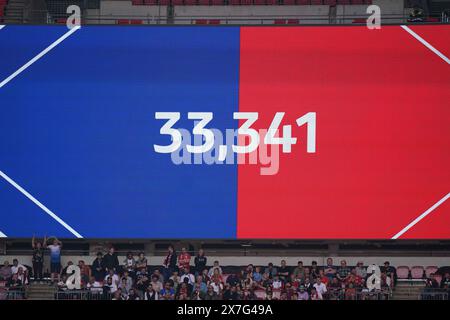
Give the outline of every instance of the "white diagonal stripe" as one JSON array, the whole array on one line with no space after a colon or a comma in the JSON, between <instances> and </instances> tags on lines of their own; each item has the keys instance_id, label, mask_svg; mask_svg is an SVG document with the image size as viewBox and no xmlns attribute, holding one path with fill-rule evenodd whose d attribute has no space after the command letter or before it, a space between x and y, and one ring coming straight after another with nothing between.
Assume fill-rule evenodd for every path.
<instances>
[{"instance_id":1,"label":"white diagonal stripe","mask_svg":"<svg viewBox=\"0 0 450 320\"><path fill-rule=\"evenodd\" d=\"M435 48L424 39L412 30L407 26L405 25L401 25L402 28L409 33L420 42L438 56L442 59L448 64L450 64L450 59L443 54L438 50Z\"/></svg>"},{"instance_id":2,"label":"white diagonal stripe","mask_svg":"<svg viewBox=\"0 0 450 320\"><path fill-rule=\"evenodd\" d=\"M72 34L79 29L80 29L80 26L75 26L58 39L28 62L8 77L0 83L0 88L1 88L33 64L54 48Z\"/></svg>"},{"instance_id":3,"label":"white diagonal stripe","mask_svg":"<svg viewBox=\"0 0 450 320\"><path fill-rule=\"evenodd\" d=\"M0 25L0 30L4 28L6 26L4 25Z\"/></svg>"},{"instance_id":4,"label":"white diagonal stripe","mask_svg":"<svg viewBox=\"0 0 450 320\"><path fill-rule=\"evenodd\" d=\"M71 227L54 213L51 211L45 206L25 190L9 177L4 173L5 172L0 171L0 177L4 178L5 180L13 186L35 204L50 216L64 227L74 235L78 238L83 238L80 234Z\"/></svg>"},{"instance_id":5,"label":"white diagonal stripe","mask_svg":"<svg viewBox=\"0 0 450 320\"><path fill-rule=\"evenodd\" d=\"M6 238L7 237L4 233L0 231L0 238ZM1 29L1 28L0 27L0 29Z\"/></svg>"},{"instance_id":6,"label":"white diagonal stripe","mask_svg":"<svg viewBox=\"0 0 450 320\"><path fill-rule=\"evenodd\" d=\"M402 230L392 237L392 239L397 239L401 236L411 228L424 218L438 207L448 199L450 198L450 193L449 193L441 199L431 207L419 216L404 228Z\"/></svg>"}]
</instances>

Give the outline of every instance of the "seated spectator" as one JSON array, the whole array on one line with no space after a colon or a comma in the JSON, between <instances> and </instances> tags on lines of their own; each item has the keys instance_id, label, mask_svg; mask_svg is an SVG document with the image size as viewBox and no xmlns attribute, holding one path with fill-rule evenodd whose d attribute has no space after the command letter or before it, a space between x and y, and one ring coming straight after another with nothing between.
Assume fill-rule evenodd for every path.
<instances>
[{"instance_id":1,"label":"seated spectator","mask_svg":"<svg viewBox=\"0 0 450 320\"><path fill-rule=\"evenodd\" d=\"M9 290L16 290L16 291L20 290L24 290L23 285L24 287L24 284L19 277L18 273L14 273L8 281L7 280L6 286L8 289Z\"/></svg>"},{"instance_id":2,"label":"seated spectator","mask_svg":"<svg viewBox=\"0 0 450 320\"><path fill-rule=\"evenodd\" d=\"M203 279L201 275L198 275L196 278L195 286L196 285L198 285L200 289L201 292L206 293L207 289L207 285L204 281L203 283Z\"/></svg>"},{"instance_id":3,"label":"seated spectator","mask_svg":"<svg viewBox=\"0 0 450 320\"><path fill-rule=\"evenodd\" d=\"M282 289L283 285L283 283L278 275L275 275L273 279L272 286L273 289Z\"/></svg>"},{"instance_id":4,"label":"seated spectator","mask_svg":"<svg viewBox=\"0 0 450 320\"><path fill-rule=\"evenodd\" d=\"M269 273L264 273L262 278L261 287L267 289L267 288L272 286L272 282L273 282L269 275Z\"/></svg>"},{"instance_id":5,"label":"seated spectator","mask_svg":"<svg viewBox=\"0 0 450 320\"><path fill-rule=\"evenodd\" d=\"M0 280L4 281L8 281L12 276L13 273L12 272L11 267L8 261L4 261L4 263L2 267L0 269Z\"/></svg>"},{"instance_id":6,"label":"seated spectator","mask_svg":"<svg viewBox=\"0 0 450 320\"><path fill-rule=\"evenodd\" d=\"M316 291L317 294L319 298L319 300L322 300L325 293L327 293L327 289L325 284L324 284L319 277L318 279L317 277L316 282L313 286L313 287ZM311 292L311 296L313 295Z\"/></svg>"},{"instance_id":7,"label":"seated spectator","mask_svg":"<svg viewBox=\"0 0 450 320\"><path fill-rule=\"evenodd\" d=\"M118 287L113 278L108 275L107 274L103 288L103 292L106 294L113 294L117 291Z\"/></svg>"},{"instance_id":8,"label":"seated spectator","mask_svg":"<svg viewBox=\"0 0 450 320\"><path fill-rule=\"evenodd\" d=\"M64 291L68 290L68 288L66 283L68 278L66 274L65 274L61 276L59 282L57 284L57 290L60 291Z\"/></svg>"},{"instance_id":9,"label":"seated spectator","mask_svg":"<svg viewBox=\"0 0 450 320\"><path fill-rule=\"evenodd\" d=\"M208 276L211 278L214 273L214 269L215 270L217 269L220 275L222 275L222 269L219 264L219 261L214 261L213 267L210 268L208 272Z\"/></svg>"},{"instance_id":10,"label":"seated spectator","mask_svg":"<svg viewBox=\"0 0 450 320\"><path fill-rule=\"evenodd\" d=\"M150 280L146 275L140 274L142 275L138 275L137 278L135 286L136 292L141 298L141 301L144 297L144 294L150 284Z\"/></svg>"},{"instance_id":11,"label":"seated spectator","mask_svg":"<svg viewBox=\"0 0 450 320\"><path fill-rule=\"evenodd\" d=\"M19 281L24 285L28 285L28 279L27 275L22 267L19 267L17 272L16 274Z\"/></svg>"},{"instance_id":12,"label":"seated spectator","mask_svg":"<svg viewBox=\"0 0 450 320\"><path fill-rule=\"evenodd\" d=\"M21 269L26 273L27 273L27 269L24 265L20 264L19 263L18 259L13 259L13 265L11 267L12 274L14 274L18 273L19 268L23 268Z\"/></svg>"},{"instance_id":13,"label":"seated spectator","mask_svg":"<svg viewBox=\"0 0 450 320\"><path fill-rule=\"evenodd\" d=\"M182 273L180 277L180 281L183 282L184 282L186 278L189 284L189 285L193 285L195 282L195 278L193 274L189 272L189 269L180 269L180 270ZM218 276L222 277L219 275L218 275Z\"/></svg>"},{"instance_id":14,"label":"seated spectator","mask_svg":"<svg viewBox=\"0 0 450 320\"><path fill-rule=\"evenodd\" d=\"M317 280L318 279L322 280L320 281L326 285L328 285L328 284L334 277L334 276L330 278L331 277L326 276L325 272L324 270L320 270L319 273L319 277L315 279Z\"/></svg>"},{"instance_id":15,"label":"seated spectator","mask_svg":"<svg viewBox=\"0 0 450 320\"><path fill-rule=\"evenodd\" d=\"M115 272L113 268L110 268L109 271L104 280L106 281L107 285L111 289L110 292L113 293L117 290L120 283L119 284L120 280L119 277Z\"/></svg>"},{"instance_id":16,"label":"seated spectator","mask_svg":"<svg viewBox=\"0 0 450 320\"><path fill-rule=\"evenodd\" d=\"M123 300L122 293L120 289L119 289L117 290L113 293L112 301L113 300Z\"/></svg>"},{"instance_id":17,"label":"seated spectator","mask_svg":"<svg viewBox=\"0 0 450 320\"><path fill-rule=\"evenodd\" d=\"M136 292L133 288L131 288L128 295L127 300L140 300L140 298Z\"/></svg>"},{"instance_id":18,"label":"seated spectator","mask_svg":"<svg viewBox=\"0 0 450 320\"><path fill-rule=\"evenodd\" d=\"M215 280L210 282L210 287L211 285L214 291L217 295L221 294L221 293L223 289L223 284L217 277Z\"/></svg>"},{"instance_id":19,"label":"seated spectator","mask_svg":"<svg viewBox=\"0 0 450 320\"><path fill-rule=\"evenodd\" d=\"M60 273L59 277L63 277L61 276L66 275L68 274L67 271L70 266L74 264L73 263L72 261L68 261L66 267L64 267L61 271L60 269Z\"/></svg>"},{"instance_id":20,"label":"seated spectator","mask_svg":"<svg viewBox=\"0 0 450 320\"><path fill-rule=\"evenodd\" d=\"M258 283L262 281L261 267L257 266L254 271L253 274L253 281Z\"/></svg>"},{"instance_id":21,"label":"seated spectator","mask_svg":"<svg viewBox=\"0 0 450 320\"><path fill-rule=\"evenodd\" d=\"M178 271L174 271L172 275L171 277L170 275L169 281L170 279L173 283L174 290L177 290L179 284L181 283L181 279L179 275L178 276ZM203 277L202 278L203 280Z\"/></svg>"},{"instance_id":22,"label":"seated spectator","mask_svg":"<svg viewBox=\"0 0 450 320\"><path fill-rule=\"evenodd\" d=\"M310 281L309 277L308 279L307 277L304 281L303 285L306 291L310 294L311 294L311 290L313 287L314 283Z\"/></svg>"},{"instance_id":23,"label":"seated spectator","mask_svg":"<svg viewBox=\"0 0 450 320\"><path fill-rule=\"evenodd\" d=\"M174 300L175 298L175 291L173 287L171 286L171 282L167 281L164 285L164 288L161 290L160 295L161 299L164 300Z\"/></svg>"},{"instance_id":24,"label":"seated spectator","mask_svg":"<svg viewBox=\"0 0 450 320\"><path fill-rule=\"evenodd\" d=\"M450 273L446 272L443 277L440 284L440 288L449 290L450 288Z\"/></svg>"},{"instance_id":25,"label":"seated spectator","mask_svg":"<svg viewBox=\"0 0 450 320\"><path fill-rule=\"evenodd\" d=\"M244 300L257 300L257 297L253 289L244 288L241 299Z\"/></svg>"},{"instance_id":26,"label":"seated spectator","mask_svg":"<svg viewBox=\"0 0 450 320\"><path fill-rule=\"evenodd\" d=\"M207 262L207 258L203 249L200 249L197 255L194 260L195 272L195 274L196 276L200 274L206 267Z\"/></svg>"},{"instance_id":27,"label":"seated spectator","mask_svg":"<svg viewBox=\"0 0 450 320\"><path fill-rule=\"evenodd\" d=\"M321 294L317 292L318 291L314 288L311 289L310 300L323 300L323 298Z\"/></svg>"},{"instance_id":28,"label":"seated spectator","mask_svg":"<svg viewBox=\"0 0 450 320\"><path fill-rule=\"evenodd\" d=\"M221 273L220 273L219 269L214 269L214 271L212 275L210 277L210 281L212 282L216 282L216 279L219 282L223 283L223 278ZM240 281L239 276L238 274L237 276L238 280L236 281Z\"/></svg>"},{"instance_id":29,"label":"seated spectator","mask_svg":"<svg viewBox=\"0 0 450 320\"><path fill-rule=\"evenodd\" d=\"M96 280L94 276L91 276L86 286L86 287L90 292L95 293L99 293L103 292L102 284L98 281Z\"/></svg>"},{"instance_id":30,"label":"seated spectator","mask_svg":"<svg viewBox=\"0 0 450 320\"><path fill-rule=\"evenodd\" d=\"M187 251L185 247L183 247L179 256L178 257L178 266L180 270L182 269L190 271L190 266L191 256Z\"/></svg>"},{"instance_id":31,"label":"seated spectator","mask_svg":"<svg viewBox=\"0 0 450 320\"><path fill-rule=\"evenodd\" d=\"M233 286L227 285L227 288L224 290L223 295L223 300L240 300L240 297L238 293L237 294L237 290L236 286Z\"/></svg>"},{"instance_id":32,"label":"seated spectator","mask_svg":"<svg viewBox=\"0 0 450 320\"><path fill-rule=\"evenodd\" d=\"M333 264L333 259L331 258L329 258L327 259L327 263L324 267L323 272L324 270L324 275L331 281L332 278L335 277L337 270L337 269Z\"/></svg>"},{"instance_id":33,"label":"seated spectator","mask_svg":"<svg viewBox=\"0 0 450 320\"><path fill-rule=\"evenodd\" d=\"M192 286L191 288L186 280L179 285L176 295L178 299L179 300L183 299L187 299L187 297L190 297L192 292Z\"/></svg>"},{"instance_id":34,"label":"seated spectator","mask_svg":"<svg viewBox=\"0 0 450 320\"><path fill-rule=\"evenodd\" d=\"M384 262L384 267L380 268L382 273L383 271L386 275L386 276L390 278L390 283L394 285L395 285L396 277L396 272L394 267L390 266L389 260Z\"/></svg>"},{"instance_id":35,"label":"seated spectator","mask_svg":"<svg viewBox=\"0 0 450 320\"><path fill-rule=\"evenodd\" d=\"M426 279L425 287L428 289L436 289L440 287L438 282L437 281L434 277L434 274L432 274L429 276L431 277Z\"/></svg>"},{"instance_id":36,"label":"seated spectator","mask_svg":"<svg viewBox=\"0 0 450 320\"><path fill-rule=\"evenodd\" d=\"M207 291L204 297L204 300L220 300L220 297L212 285L210 285L207 287Z\"/></svg>"},{"instance_id":37,"label":"seated spectator","mask_svg":"<svg viewBox=\"0 0 450 320\"><path fill-rule=\"evenodd\" d=\"M225 282L231 286L234 286L239 284L240 282L239 275L235 274L230 274Z\"/></svg>"},{"instance_id":38,"label":"seated spectator","mask_svg":"<svg viewBox=\"0 0 450 320\"><path fill-rule=\"evenodd\" d=\"M132 283L131 278L130 277L122 277L120 282L119 289L121 290L122 294L128 295L129 291L132 287Z\"/></svg>"},{"instance_id":39,"label":"seated spectator","mask_svg":"<svg viewBox=\"0 0 450 320\"><path fill-rule=\"evenodd\" d=\"M273 263L269 263L264 272L268 274L270 279L271 279L276 275L278 274L277 269L278 268L274 267Z\"/></svg>"},{"instance_id":40,"label":"seated spectator","mask_svg":"<svg viewBox=\"0 0 450 320\"><path fill-rule=\"evenodd\" d=\"M205 292L202 292L199 284L196 283L193 288L193 291L190 298L192 300L203 300L204 298Z\"/></svg>"},{"instance_id":41,"label":"seated spectator","mask_svg":"<svg viewBox=\"0 0 450 320\"><path fill-rule=\"evenodd\" d=\"M348 287L349 288L345 289L345 300L355 300L356 298L356 287L355 289L353 283L349 283Z\"/></svg>"},{"instance_id":42,"label":"seated spectator","mask_svg":"<svg viewBox=\"0 0 450 320\"><path fill-rule=\"evenodd\" d=\"M154 276L158 277L159 281L162 283L166 282L165 281L165 279L163 275L158 268L156 269L155 269L152 275L152 277Z\"/></svg>"},{"instance_id":43,"label":"seated spectator","mask_svg":"<svg viewBox=\"0 0 450 320\"><path fill-rule=\"evenodd\" d=\"M153 290L157 291L159 293L162 289L163 286L161 280L160 282L160 278L156 275L152 275L151 280L150 286L152 286Z\"/></svg>"},{"instance_id":44,"label":"seated spectator","mask_svg":"<svg viewBox=\"0 0 450 320\"><path fill-rule=\"evenodd\" d=\"M299 288L298 295L297 293L298 300L309 300L309 296L308 292L305 288L305 286L301 285Z\"/></svg>"}]
</instances>

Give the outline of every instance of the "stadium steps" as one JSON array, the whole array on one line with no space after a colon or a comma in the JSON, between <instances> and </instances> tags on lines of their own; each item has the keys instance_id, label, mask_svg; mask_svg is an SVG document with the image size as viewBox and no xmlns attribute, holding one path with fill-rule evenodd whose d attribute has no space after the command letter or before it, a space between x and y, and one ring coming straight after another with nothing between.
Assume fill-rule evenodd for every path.
<instances>
[{"instance_id":1,"label":"stadium steps","mask_svg":"<svg viewBox=\"0 0 450 320\"><path fill-rule=\"evenodd\" d=\"M27 299L30 300L54 300L55 290L55 288L46 284L31 283L28 288L27 293Z\"/></svg>"},{"instance_id":2,"label":"stadium steps","mask_svg":"<svg viewBox=\"0 0 450 320\"><path fill-rule=\"evenodd\" d=\"M417 300L421 292L425 285L425 283L423 282L411 281L399 281L395 287L392 298L394 300Z\"/></svg>"},{"instance_id":3,"label":"stadium steps","mask_svg":"<svg viewBox=\"0 0 450 320\"><path fill-rule=\"evenodd\" d=\"M4 22L7 23L23 23L24 17L24 11L27 0L9 0L9 1L5 9L5 13Z\"/></svg>"}]
</instances>

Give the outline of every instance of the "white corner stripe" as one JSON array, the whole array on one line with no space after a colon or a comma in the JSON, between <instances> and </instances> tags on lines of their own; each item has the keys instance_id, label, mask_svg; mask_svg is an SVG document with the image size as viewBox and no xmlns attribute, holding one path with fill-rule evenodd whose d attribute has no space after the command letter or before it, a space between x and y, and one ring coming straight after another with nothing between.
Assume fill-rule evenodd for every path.
<instances>
[{"instance_id":1,"label":"white corner stripe","mask_svg":"<svg viewBox=\"0 0 450 320\"><path fill-rule=\"evenodd\" d=\"M438 50L435 48L424 39L412 30L407 26L405 25L401 25L402 28L409 33L420 42L438 56L442 59L448 64L450 64L450 59L443 54Z\"/></svg>"},{"instance_id":2,"label":"white corner stripe","mask_svg":"<svg viewBox=\"0 0 450 320\"><path fill-rule=\"evenodd\" d=\"M4 28L6 26L4 25L0 25L0 30Z\"/></svg>"},{"instance_id":3,"label":"white corner stripe","mask_svg":"<svg viewBox=\"0 0 450 320\"><path fill-rule=\"evenodd\" d=\"M403 235L406 232L424 218L438 207L448 199L450 198L450 193L449 193L441 199L431 207L419 216L404 228L402 230L392 237L392 239L396 239Z\"/></svg>"},{"instance_id":4,"label":"white corner stripe","mask_svg":"<svg viewBox=\"0 0 450 320\"><path fill-rule=\"evenodd\" d=\"M0 83L0 88L1 88L33 64L58 45L68 37L80 28L80 26L75 26L58 39L28 62L8 77Z\"/></svg>"},{"instance_id":5,"label":"white corner stripe","mask_svg":"<svg viewBox=\"0 0 450 320\"><path fill-rule=\"evenodd\" d=\"M30 200L59 223L74 235L78 238L83 238L80 234L71 227L60 218L41 203L25 190L10 178L4 173L0 170L0 177L2 177Z\"/></svg>"},{"instance_id":6,"label":"white corner stripe","mask_svg":"<svg viewBox=\"0 0 450 320\"><path fill-rule=\"evenodd\" d=\"M7 237L4 233L0 231L0 238L6 238ZM1 29L1 28L0 27L0 29Z\"/></svg>"}]
</instances>

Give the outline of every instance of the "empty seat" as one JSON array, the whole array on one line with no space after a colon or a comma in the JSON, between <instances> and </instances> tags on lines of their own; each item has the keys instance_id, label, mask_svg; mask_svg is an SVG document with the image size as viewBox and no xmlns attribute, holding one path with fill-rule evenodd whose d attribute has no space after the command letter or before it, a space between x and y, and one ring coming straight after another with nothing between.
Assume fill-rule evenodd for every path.
<instances>
[{"instance_id":1,"label":"empty seat","mask_svg":"<svg viewBox=\"0 0 450 320\"><path fill-rule=\"evenodd\" d=\"M310 5L310 0L297 0L297 4L300 5Z\"/></svg>"},{"instance_id":2,"label":"empty seat","mask_svg":"<svg viewBox=\"0 0 450 320\"><path fill-rule=\"evenodd\" d=\"M241 5L251 5L253 4L253 0L242 0L240 1Z\"/></svg>"},{"instance_id":3,"label":"empty seat","mask_svg":"<svg viewBox=\"0 0 450 320\"><path fill-rule=\"evenodd\" d=\"M197 19L196 21L195 19L195 24L202 25L206 25L207 23L207 19Z\"/></svg>"},{"instance_id":4,"label":"empty seat","mask_svg":"<svg viewBox=\"0 0 450 320\"><path fill-rule=\"evenodd\" d=\"M170 0L159 0L159 5L169 5L170 4Z\"/></svg>"},{"instance_id":5,"label":"empty seat","mask_svg":"<svg viewBox=\"0 0 450 320\"><path fill-rule=\"evenodd\" d=\"M286 20L284 19L276 19L275 21L274 19L274 24L279 25L286 24Z\"/></svg>"},{"instance_id":6,"label":"empty seat","mask_svg":"<svg viewBox=\"0 0 450 320\"><path fill-rule=\"evenodd\" d=\"M254 0L254 4L257 5L265 5L266 3L266 1L264 0Z\"/></svg>"},{"instance_id":7,"label":"empty seat","mask_svg":"<svg viewBox=\"0 0 450 320\"><path fill-rule=\"evenodd\" d=\"M134 25L138 25L143 24L143 20L139 19L132 19L134 20L130 20L130 24Z\"/></svg>"},{"instance_id":8,"label":"empty seat","mask_svg":"<svg viewBox=\"0 0 450 320\"><path fill-rule=\"evenodd\" d=\"M425 274L428 279L431 275L431 274L435 274L438 270L438 267L436 266L427 266L425 269Z\"/></svg>"},{"instance_id":9,"label":"empty seat","mask_svg":"<svg viewBox=\"0 0 450 320\"><path fill-rule=\"evenodd\" d=\"M421 266L415 266L411 268L411 275L412 279L423 279L424 273L424 268Z\"/></svg>"},{"instance_id":10,"label":"empty seat","mask_svg":"<svg viewBox=\"0 0 450 320\"><path fill-rule=\"evenodd\" d=\"M209 24L214 25L218 25L220 24L220 20L218 19L210 19L208 22Z\"/></svg>"},{"instance_id":11,"label":"empty seat","mask_svg":"<svg viewBox=\"0 0 450 320\"><path fill-rule=\"evenodd\" d=\"M321 0L311 0L311 5L322 5L323 3L323 1Z\"/></svg>"},{"instance_id":12,"label":"empty seat","mask_svg":"<svg viewBox=\"0 0 450 320\"><path fill-rule=\"evenodd\" d=\"M400 279L408 279L409 277L409 267L405 266L398 266L396 270L397 274L397 278Z\"/></svg>"},{"instance_id":13,"label":"empty seat","mask_svg":"<svg viewBox=\"0 0 450 320\"><path fill-rule=\"evenodd\" d=\"M227 280L230 275L231 274L222 274L222 278L224 283L226 283Z\"/></svg>"},{"instance_id":14,"label":"empty seat","mask_svg":"<svg viewBox=\"0 0 450 320\"><path fill-rule=\"evenodd\" d=\"M229 3L231 5L240 5L240 0L230 0Z\"/></svg>"},{"instance_id":15,"label":"empty seat","mask_svg":"<svg viewBox=\"0 0 450 320\"><path fill-rule=\"evenodd\" d=\"M128 24L131 22L127 19L118 19L117 22L117 24L124 25L124 24Z\"/></svg>"},{"instance_id":16,"label":"empty seat","mask_svg":"<svg viewBox=\"0 0 450 320\"><path fill-rule=\"evenodd\" d=\"M211 5L224 5L224 0L211 0Z\"/></svg>"},{"instance_id":17,"label":"empty seat","mask_svg":"<svg viewBox=\"0 0 450 320\"><path fill-rule=\"evenodd\" d=\"M196 5L197 3L197 1L195 0L185 0L184 3L186 5Z\"/></svg>"},{"instance_id":18,"label":"empty seat","mask_svg":"<svg viewBox=\"0 0 450 320\"><path fill-rule=\"evenodd\" d=\"M299 24L299 19L288 19L287 22L287 24L294 25Z\"/></svg>"},{"instance_id":19,"label":"empty seat","mask_svg":"<svg viewBox=\"0 0 450 320\"><path fill-rule=\"evenodd\" d=\"M337 4L337 0L324 0L324 4L326 5L335 6Z\"/></svg>"}]
</instances>

